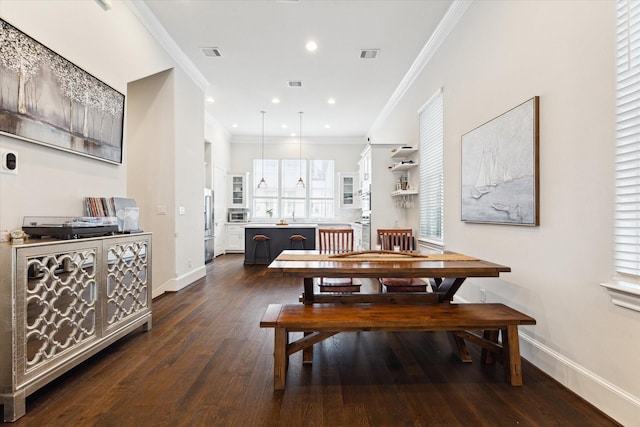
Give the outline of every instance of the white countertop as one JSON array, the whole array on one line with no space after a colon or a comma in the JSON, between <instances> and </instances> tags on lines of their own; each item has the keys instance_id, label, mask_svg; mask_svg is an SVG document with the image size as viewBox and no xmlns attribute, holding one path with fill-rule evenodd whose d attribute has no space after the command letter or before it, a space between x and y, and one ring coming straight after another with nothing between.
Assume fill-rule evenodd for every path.
<instances>
[{"instance_id":1,"label":"white countertop","mask_svg":"<svg viewBox=\"0 0 640 427\"><path fill-rule=\"evenodd\" d=\"M247 223L243 224L245 228L317 228L319 224L315 223L289 223L285 225L274 223Z\"/></svg>"}]
</instances>

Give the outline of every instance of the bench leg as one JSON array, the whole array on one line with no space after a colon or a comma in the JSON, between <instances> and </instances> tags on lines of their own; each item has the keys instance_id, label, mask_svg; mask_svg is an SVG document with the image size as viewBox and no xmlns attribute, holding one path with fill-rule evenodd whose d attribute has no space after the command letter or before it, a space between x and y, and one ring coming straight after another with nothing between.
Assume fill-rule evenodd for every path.
<instances>
[{"instance_id":1,"label":"bench leg","mask_svg":"<svg viewBox=\"0 0 640 427\"><path fill-rule=\"evenodd\" d=\"M313 360L313 347L312 345L308 347L303 349L302 362L304 364L312 364ZM305 337L312 334L312 332L304 332Z\"/></svg>"},{"instance_id":2,"label":"bench leg","mask_svg":"<svg viewBox=\"0 0 640 427\"><path fill-rule=\"evenodd\" d=\"M522 386L521 360L520 356L519 345L518 329L517 325L511 325L506 328L501 330L503 351L503 360L505 371L505 375L512 386Z\"/></svg>"},{"instance_id":3,"label":"bench leg","mask_svg":"<svg viewBox=\"0 0 640 427\"><path fill-rule=\"evenodd\" d=\"M453 332L449 331L447 333L453 352L459 357L462 362L466 362L468 363L472 362L472 359L465 342L464 339L458 336Z\"/></svg>"},{"instance_id":4,"label":"bench leg","mask_svg":"<svg viewBox=\"0 0 640 427\"><path fill-rule=\"evenodd\" d=\"M483 347L481 351L481 362L487 365L491 365L495 364L496 354L492 351L485 347ZM498 343L498 330L483 330L483 338L494 343Z\"/></svg>"},{"instance_id":5,"label":"bench leg","mask_svg":"<svg viewBox=\"0 0 640 427\"><path fill-rule=\"evenodd\" d=\"M286 381L286 374L288 358L287 354L288 334L285 328L275 328L274 335L274 390L284 390Z\"/></svg>"}]
</instances>

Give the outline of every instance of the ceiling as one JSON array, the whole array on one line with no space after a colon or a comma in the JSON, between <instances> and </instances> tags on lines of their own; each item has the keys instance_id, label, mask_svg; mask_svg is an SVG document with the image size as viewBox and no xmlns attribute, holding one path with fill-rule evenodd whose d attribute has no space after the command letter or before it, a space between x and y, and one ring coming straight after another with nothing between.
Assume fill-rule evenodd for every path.
<instances>
[{"instance_id":1,"label":"ceiling","mask_svg":"<svg viewBox=\"0 0 640 427\"><path fill-rule=\"evenodd\" d=\"M265 111L265 135L269 137L298 135L302 110L302 137L365 137L427 42L450 5L452 0L344 0L340 1L318 0L223 0L145 0L146 5L182 51L209 83L205 97L215 101L205 103L205 110L234 137L260 136L262 132L262 118L261 111ZM216 47L222 56L209 58L201 52L204 47ZM376 58L361 59L362 49L378 49ZM312 39L318 46L315 52L306 51L305 44ZM302 87L288 87L288 81L302 81ZM278 104L271 103L273 98L281 100ZM334 104L327 103L330 98L335 100Z\"/></svg>"}]
</instances>

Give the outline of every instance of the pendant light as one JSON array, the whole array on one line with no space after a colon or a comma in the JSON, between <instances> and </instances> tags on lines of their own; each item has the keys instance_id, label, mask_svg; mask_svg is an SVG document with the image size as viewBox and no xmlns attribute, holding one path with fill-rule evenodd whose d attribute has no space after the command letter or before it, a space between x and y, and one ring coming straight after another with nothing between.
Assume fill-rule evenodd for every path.
<instances>
[{"instance_id":1,"label":"pendant light","mask_svg":"<svg viewBox=\"0 0 640 427\"><path fill-rule=\"evenodd\" d=\"M304 189L305 185L304 181L302 177L302 163L301 159L302 145L302 120L303 112L299 112L300 119L299 140L299 160L300 176L296 184L296 187L300 189Z\"/></svg>"},{"instance_id":2,"label":"pendant light","mask_svg":"<svg viewBox=\"0 0 640 427\"><path fill-rule=\"evenodd\" d=\"M264 138L265 130L264 132L265 126L265 111L261 111L262 117L262 168L261 173L262 171L262 177L257 186L257 188L266 188L267 186L266 179L265 181L264 174Z\"/></svg>"}]
</instances>

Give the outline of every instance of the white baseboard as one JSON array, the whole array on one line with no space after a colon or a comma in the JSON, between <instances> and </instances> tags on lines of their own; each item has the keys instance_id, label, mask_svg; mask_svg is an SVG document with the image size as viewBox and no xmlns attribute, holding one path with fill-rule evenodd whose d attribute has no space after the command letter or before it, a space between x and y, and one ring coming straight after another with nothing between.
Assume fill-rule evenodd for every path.
<instances>
[{"instance_id":1,"label":"white baseboard","mask_svg":"<svg viewBox=\"0 0 640 427\"><path fill-rule=\"evenodd\" d=\"M203 265L180 276L169 280L159 286L153 286L152 298L155 298L166 292L176 292L186 287L206 275L206 267Z\"/></svg>"},{"instance_id":2,"label":"white baseboard","mask_svg":"<svg viewBox=\"0 0 640 427\"><path fill-rule=\"evenodd\" d=\"M640 411L640 399L608 381L570 359L548 347L531 337L520 332L520 351L523 358L543 371L561 384L593 405L603 412L623 425L633 426L638 422Z\"/></svg>"},{"instance_id":3,"label":"white baseboard","mask_svg":"<svg viewBox=\"0 0 640 427\"><path fill-rule=\"evenodd\" d=\"M621 424L626 426L637 425L640 414L640 399L584 367L519 330L521 356L529 362L561 384ZM454 300L461 303L472 302L456 296Z\"/></svg>"}]
</instances>

